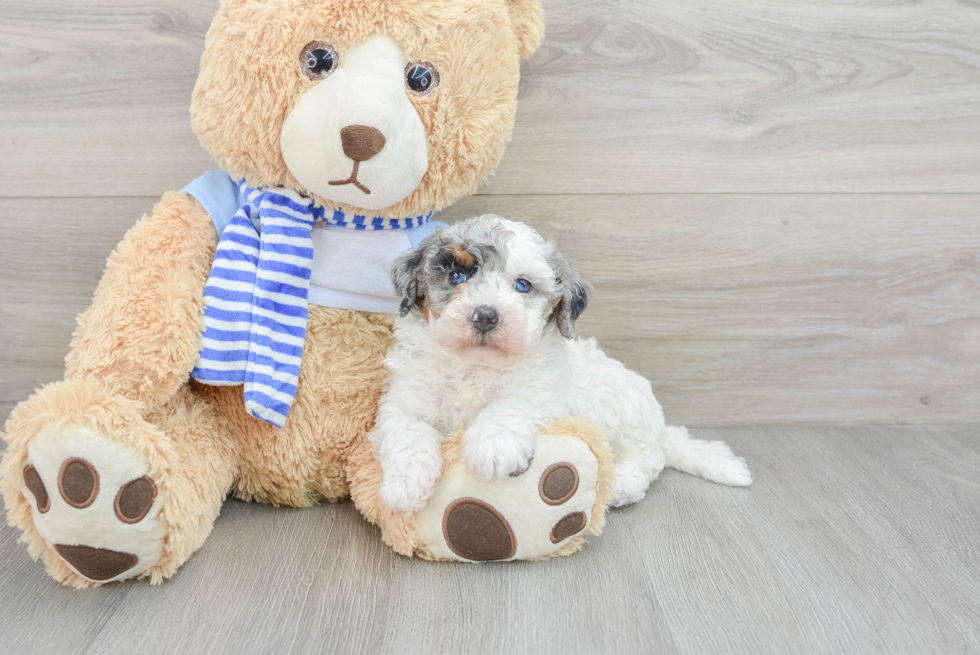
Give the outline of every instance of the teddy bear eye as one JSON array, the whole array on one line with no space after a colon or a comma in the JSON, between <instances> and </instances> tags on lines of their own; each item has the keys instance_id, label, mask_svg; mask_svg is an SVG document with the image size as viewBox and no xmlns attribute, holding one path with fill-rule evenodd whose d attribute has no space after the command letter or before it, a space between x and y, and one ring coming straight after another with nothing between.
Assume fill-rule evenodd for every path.
<instances>
[{"instance_id":1,"label":"teddy bear eye","mask_svg":"<svg viewBox=\"0 0 980 655\"><path fill-rule=\"evenodd\" d=\"M416 62L407 64L405 73L406 77L406 85L410 93L418 97L423 97L427 96L433 92L439 84L440 79L438 71L431 63L425 62Z\"/></svg>"},{"instance_id":2,"label":"teddy bear eye","mask_svg":"<svg viewBox=\"0 0 980 655\"><path fill-rule=\"evenodd\" d=\"M301 68L304 74L312 80L322 80L335 70L339 57L334 47L324 42L315 41L308 44L303 50L300 57Z\"/></svg>"}]
</instances>

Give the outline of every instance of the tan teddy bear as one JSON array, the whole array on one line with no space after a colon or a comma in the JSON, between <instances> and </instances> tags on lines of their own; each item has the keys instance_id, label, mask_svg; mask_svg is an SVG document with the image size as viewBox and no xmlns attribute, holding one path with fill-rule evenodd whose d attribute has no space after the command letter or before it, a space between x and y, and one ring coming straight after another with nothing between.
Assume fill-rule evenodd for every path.
<instances>
[{"instance_id":1,"label":"tan teddy bear","mask_svg":"<svg viewBox=\"0 0 980 655\"><path fill-rule=\"evenodd\" d=\"M204 542L226 496L296 507L351 497L397 551L437 559L477 560L540 557L570 552L601 526L610 486L610 457L589 425L562 420L539 438L561 456L535 459L534 470L502 482L475 480L459 465L459 435L444 442L445 470L433 502L419 516L390 513L377 498L382 475L366 436L374 421L397 302L388 276L392 260L435 229L431 213L476 190L500 160L511 132L519 80L519 59L532 53L543 36L542 14L537 0L224 0L208 34L192 105L193 128L221 168L178 192L170 192L129 231L110 259L91 306L79 319L63 381L46 386L14 410L4 432L9 448L2 465L2 487L10 522L23 530L32 555L43 558L53 578L78 587L140 576L156 583L171 575ZM520 511L522 526L539 514L546 547L526 549L505 516ZM582 519L555 532L555 521L574 507Z\"/></svg>"}]
</instances>

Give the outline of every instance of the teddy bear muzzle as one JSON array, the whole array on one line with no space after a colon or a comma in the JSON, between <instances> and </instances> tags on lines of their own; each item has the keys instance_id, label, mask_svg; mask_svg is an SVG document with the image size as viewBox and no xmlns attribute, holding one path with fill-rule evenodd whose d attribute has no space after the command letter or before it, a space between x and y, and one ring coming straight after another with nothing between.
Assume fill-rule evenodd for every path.
<instances>
[{"instance_id":1,"label":"teddy bear muzzle","mask_svg":"<svg viewBox=\"0 0 980 655\"><path fill-rule=\"evenodd\" d=\"M389 36L376 34L340 54L340 62L330 74L305 91L285 120L280 137L280 149L288 169L307 190L333 202L346 203L367 212L387 208L405 199L417 188L428 168L428 142L424 125L406 90L405 70L408 60L401 45Z\"/></svg>"},{"instance_id":2,"label":"teddy bear muzzle","mask_svg":"<svg viewBox=\"0 0 980 655\"><path fill-rule=\"evenodd\" d=\"M360 163L372 158L380 152L384 147L386 140L382 132L376 128L365 125L350 125L340 130L343 150L346 156L354 161L352 173L347 179L330 181L329 185L334 186L352 184L366 195L370 195L371 191L357 179Z\"/></svg>"}]
</instances>

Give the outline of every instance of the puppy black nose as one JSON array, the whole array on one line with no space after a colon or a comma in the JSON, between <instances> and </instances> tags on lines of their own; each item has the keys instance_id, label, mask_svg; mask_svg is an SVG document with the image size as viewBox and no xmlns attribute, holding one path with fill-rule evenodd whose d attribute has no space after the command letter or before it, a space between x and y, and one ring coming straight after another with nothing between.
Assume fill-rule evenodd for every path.
<instances>
[{"instance_id":1,"label":"puppy black nose","mask_svg":"<svg viewBox=\"0 0 980 655\"><path fill-rule=\"evenodd\" d=\"M471 321L475 329L481 333L488 333L497 327L498 321L498 311L488 306L482 306L475 309L471 317Z\"/></svg>"},{"instance_id":2,"label":"puppy black nose","mask_svg":"<svg viewBox=\"0 0 980 655\"><path fill-rule=\"evenodd\" d=\"M366 125L350 125L340 129L343 150L346 156L357 162L365 161L377 155L385 146L386 139L380 130Z\"/></svg>"}]
</instances>

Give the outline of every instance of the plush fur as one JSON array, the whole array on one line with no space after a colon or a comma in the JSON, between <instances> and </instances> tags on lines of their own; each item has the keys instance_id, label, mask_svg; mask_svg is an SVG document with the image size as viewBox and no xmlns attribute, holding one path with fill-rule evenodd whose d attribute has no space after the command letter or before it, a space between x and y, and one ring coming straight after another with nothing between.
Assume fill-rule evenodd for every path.
<instances>
[{"instance_id":1,"label":"plush fur","mask_svg":"<svg viewBox=\"0 0 980 655\"><path fill-rule=\"evenodd\" d=\"M32 555L43 558L52 577L79 588L131 576L123 570L98 578L83 576L67 565L35 523L39 499L26 487L25 466L34 465L31 449L43 435L69 456L86 457L84 443L93 435L126 466L151 478L157 490L148 513L165 528L159 560L139 574L155 583L171 575L204 542L226 496L297 507L352 496L369 519L382 525L384 538L401 552L411 553L417 544L412 519L384 514L377 501L375 463L368 439L385 377L384 356L393 339L391 316L311 306L298 393L286 426L280 431L245 414L240 387L209 387L188 381L201 346L203 292L218 239L210 217L192 197L168 192L151 213L130 230L110 258L90 308L79 319L63 381L42 388L14 410L3 435L9 446L0 471L9 521L22 529ZM494 169L510 136L516 106L520 57L531 54L544 32L537 0L223 0L208 35L191 109L193 126L202 144L226 172L255 186L285 186L306 191L286 166L280 146L281 129L293 109L316 84L301 70L300 56L308 42L327 41L337 50L342 67L345 52L378 33L396 44L407 61L428 61L440 69L440 87L424 98L407 95L425 130L428 166L416 189L373 215L403 218L443 207L472 192ZM145 526L120 523L98 542L67 538L67 545L126 553L127 545ZM91 507L71 511L82 535L86 517L109 521L118 489L103 485ZM49 498L62 511L58 467L40 464L36 467ZM361 206L343 204L322 194L315 197L322 204L363 214Z\"/></svg>"},{"instance_id":2,"label":"plush fur","mask_svg":"<svg viewBox=\"0 0 980 655\"><path fill-rule=\"evenodd\" d=\"M245 177L251 186L287 186L311 195L330 207L339 204L305 190L287 167L279 145L283 123L303 94L316 84L299 73L296 63L305 45L315 40L330 42L340 53L379 32L392 38L402 46L409 61L429 61L440 70L441 86L427 98L410 97L426 130L430 166L412 195L374 215L390 217L413 216L425 211L442 209L458 198L473 193L497 165L509 140L516 107L520 56L529 56L544 35L540 3L530 0L268 0L225 0L207 35L207 46L192 103L193 126L203 145L233 178ZM339 203L342 208L357 213L361 208ZM261 81L261 92L256 93L256 81Z\"/></svg>"},{"instance_id":3,"label":"plush fur","mask_svg":"<svg viewBox=\"0 0 980 655\"><path fill-rule=\"evenodd\" d=\"M597 427L612 449L616 465L611 505L622 506L642 499L647 488L666 465L722 483L742 486L752 482L747 466L721 442L708 443L690 438L684 428L668 426L647 380L605 355L594 340L575 338L573 321L585 308L592 290L558 250L528 226L489 215L464 221L425 240L417 251L397 261L393 276L404 297L404 315L395 325L396 343L386 359L391 373L380 405L376 430L371 435L385 474L379 495L390 509L410 513L427 506L444 466L441 444L444 435L462 426L461 457L469 471L482 478L504 478L529 467L539 432L563 417L581 414Z\"/></svg>"},{"instance_id":4,"label":"plush fur","mask_svg":"<svg viewBox=\"0 0 980 655\"><path fill-rule=\"evenodd\" d=\"M375 456L369 440L364 440L357 445L348 462L348 468L352 489L352 498L367 519L380 527L383 541L402 555L415 555L428 560L447 560L434 551L445 542L439 538L428 542L421 538L417 515L393 510L384 503L380 491L385 477L380 459ZM600 430L587 420L573 420L565 418L555 421L543 430L542 434L563 439L572 439L585 442L598 463L598 477L595 489L595 501L592 505L587 528L549 552L535 559L570 555L581 548L587 535L600 535L605 523L605 514L611 498L615 474L612 454ZM440 448L444 474L458 465L462 457L462 440L464 432L461 430L443 439ZM525 511L533 508L533 499L518 498L520 502L525 503ZM539 527L551 528L546 524Z\"/></svg>"}]
</instances>

